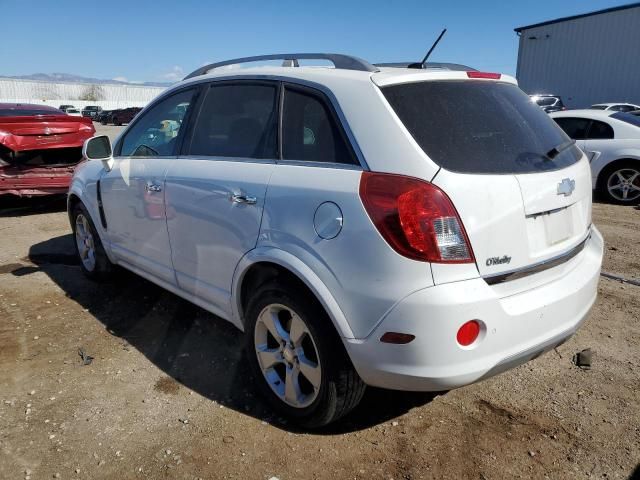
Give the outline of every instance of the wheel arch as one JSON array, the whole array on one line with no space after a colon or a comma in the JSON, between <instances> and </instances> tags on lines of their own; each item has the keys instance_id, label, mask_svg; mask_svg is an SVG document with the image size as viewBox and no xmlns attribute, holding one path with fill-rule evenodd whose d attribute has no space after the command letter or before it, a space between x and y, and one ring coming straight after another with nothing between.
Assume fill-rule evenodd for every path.
<instances>
[{"instance_id":1,"label":"wheel arch","mask_svg":"<svg viewBox=\"0 0 640 480\"><path fill-rule=\"evenodd\" d=\"M347 321L345 316L332 294L316 273L300 259L289 253L278 249L270 248L253 250L243 257L237 266L233 282L231 299L234 322L237 326L244 330L244 315L251 291L270 279L283 278L295 283L309 292L320 304L325 310L332 322L338 334L342 337L353 339L354 335Z\"/></svg>"}]
</instances>

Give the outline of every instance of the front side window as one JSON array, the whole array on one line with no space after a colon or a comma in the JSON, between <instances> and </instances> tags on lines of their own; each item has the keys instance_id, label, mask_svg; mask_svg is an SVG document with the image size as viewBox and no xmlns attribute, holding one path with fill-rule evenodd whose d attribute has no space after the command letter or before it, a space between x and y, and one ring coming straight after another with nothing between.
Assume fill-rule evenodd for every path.
<instances>
[{"instance_id":1,"label":"front side window","mask_svg":"<svg viewBox=\"0 0 640 480\"><path fill-rule=\"evenodd\" d=\"M188 110L193 101L195 90L191 89L179 92L161 101L144 114L125 135L121 143L120 156L140 157L171 156L176 155L177 140Z\"/></svg>"},{"instance_id":2,"label":"front side window","mask_svg":"<svg viewBox=\"0 0 640 480\"><path fill-rule=\"evenodd\" d=\"M554 120L571 139L578 140L582 140L586 138L587 130L590 120L582 118L573 118L563 117L561 118L554 118Z\"/></svg>"},{"instance_id":3,"label":"front side window","mask_svg":"<svg viewBox=\"0 0 640 480\"><path fill-rule=\"evenodd\" d=\"M296 89L287 88L285 92L282 127L282 157L285 160L331 163L357 164L355 157L324 98L317 94Z\"/></svg>"},{"instance_id":4,"label":"front side window","mask_svg":"<svg viewBox=\"0 0 640 480\"><path fill-rule=\"evenodd\" d=\"M193 136L188 153L194 155L262 159L275 159L277 155L276 141L277 137L277 86L272 84L214 84L209 88L196 122Z\"/></svg>"},{"instance_id":5,"label":"front side window","mask_svg":"<svg viewBox=\"0 0 640 480\"><path fill-rule=\"evenodd\" d=\"M587 135L587 139L614 139L614 132L611 126L604 122L593 120L590 127Z\"/></svg>"}]
</instances>

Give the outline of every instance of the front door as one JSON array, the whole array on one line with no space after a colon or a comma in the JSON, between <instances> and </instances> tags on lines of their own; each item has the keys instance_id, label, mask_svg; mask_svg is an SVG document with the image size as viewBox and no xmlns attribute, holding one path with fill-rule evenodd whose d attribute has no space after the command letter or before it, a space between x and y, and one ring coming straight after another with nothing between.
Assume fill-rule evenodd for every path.
<instances>
[{"instance_id":1,"label":"front door","mask_svg":"<svg viewBox=\"0 0 640 480\"><path fill-rule=\"evenodd\" d=\"M166 223L165 200L165 177L170 165L176 161L177 148L181 139L182 125L186 120L189 108L194 99L195 89L187 89L165 98L152 107L127 130L116 146L112 170L104 173L101 179L101 192L107 227L107 232L112 251L119 261L150 274L163 281L175 284L175 277L171 260L171 253Z\"/></svg>"}]
</instances>

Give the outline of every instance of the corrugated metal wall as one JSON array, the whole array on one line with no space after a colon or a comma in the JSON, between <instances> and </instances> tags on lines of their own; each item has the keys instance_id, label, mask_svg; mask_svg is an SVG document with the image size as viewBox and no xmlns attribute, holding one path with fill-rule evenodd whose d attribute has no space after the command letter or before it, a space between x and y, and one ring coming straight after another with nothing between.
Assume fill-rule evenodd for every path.
<instances>
[{"instance_id":1,"label":"corrugated metal wall","mask_svg":"<svg viewBox=\"0 0 640 480\"><path fill-rule=\"evenodd\" d=\"M89 105L99 105L106 109L110 109L130 107L143 107L166 88L145 86L104 84L60 83L16 79L0 78L0 102L15 103L38 103L57 107L62 104L72 104L79 108ZM80 100L90 94L99 100Z\"/></svg>"},{"instance_id":2,"label":"corrugated metal wall","mask_svg":"<svg viewBox=\"0 0 640 480\"><path fill-rule=\"evenodd\" d=\"M523 30L520 37L517 72L520 87L527 93L549 93L561 95L569 108L580 108L603 102L627 102L640 104L640 6L628 9L605 13Z\"/></svg>"}]
</instances>

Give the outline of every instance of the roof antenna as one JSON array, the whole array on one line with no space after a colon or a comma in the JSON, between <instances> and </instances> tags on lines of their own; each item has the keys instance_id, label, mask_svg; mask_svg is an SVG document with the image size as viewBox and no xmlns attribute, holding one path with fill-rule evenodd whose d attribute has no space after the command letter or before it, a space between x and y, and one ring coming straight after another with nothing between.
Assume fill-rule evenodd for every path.
<instances>
[{"instance_id":1,"label":"roof antenna","mask_svg":"<svg viewBox=\"0 0 640 480\"><path fill-rule=\"evenodd\" d=\"M448 29L444 28L425 56L422 61L423 62L417 63L413 63L408 66L408 68L419 69L425 69L427 60L442 38Z\"/></svg>"}]
</instances>

